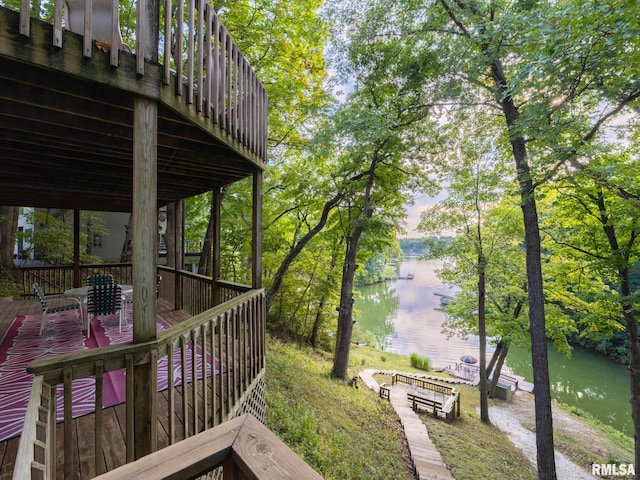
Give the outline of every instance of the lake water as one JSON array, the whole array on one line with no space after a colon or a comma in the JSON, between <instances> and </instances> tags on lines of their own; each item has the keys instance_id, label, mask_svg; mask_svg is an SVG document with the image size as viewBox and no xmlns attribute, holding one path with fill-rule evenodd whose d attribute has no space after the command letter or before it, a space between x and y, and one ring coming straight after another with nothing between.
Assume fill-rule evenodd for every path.
<instances>
[{"instance_id":1,"label":"lake water","mask_svg":"<svg viewBox=\"0 0 640 480\"><path fill-rule=\"evenodd\" d=\"M442 332L441 325L445 318L444 313L439 310L441 296L454 293L442 284L436 273L441 262L406 258L400 266L400 275L414 274L413 280L396 280L361 288L354 304L356 326L374 336L379 348L408 356L414 353L430 359L433 366L441 367L457 363L462 355L472 355L478 358L479 344L477 335L464 339L455 337L449 338ZM577 407L595 416L604 422L630 435L633 431L631 417L629 376L626 368L600 355L580 349L575 349L570 360L566 358L549 345L549 370L552 394L555 399ZM531 356L524 347L511 346L508 357L506 368L532 382ZM493 348L487 345L488 356L492 353Z\"/></svg>"}]
</instances>

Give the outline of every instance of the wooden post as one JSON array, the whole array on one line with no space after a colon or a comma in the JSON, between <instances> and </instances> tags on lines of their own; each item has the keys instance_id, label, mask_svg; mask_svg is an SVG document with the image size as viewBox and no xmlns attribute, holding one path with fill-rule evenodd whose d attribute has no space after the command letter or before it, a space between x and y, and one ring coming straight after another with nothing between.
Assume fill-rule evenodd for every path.
<instances>
[{"instance_id":1,"label":"wooden post","mask_svg":"<svg viewBox=\"0 0 640 480\"><path fill-rule=\"evenodd\" d=\"M165 237L167 249L167 266L173 268L174 272L174 309L178 310L183 308L182 298L181 277L177 271L184 268L184 212L185 210L183 201L176 201L167 206L168 223L167 228L168 235Z\"/></svg>"},{"instance_id":2,"label":"wooden post","mask_svg":"<svg viewBox=\"0 0 640 480\"><path fill-rule=\"evenodd\" d=\"M133 191L133 299L133 343L143 343L156 339L156 298L155 294L157 243L157 103L142 97L135 97L134 102ZM134 429L135 459L141 458L154 450L155 440L152 436L157 419L151 415L156 411L157 395L153 387L156 383L155 374L156 370L155 366L148 363L134 367Z\"/></svg>"},{"instance_id":3,"label":"wooden post","mask_svg":"<svg viewBox=\"0 0 640 480\"><path fill-rule=\"evenodd\" d=\"M253 178L253 194L252 237L252 289L262 288L262 199L262 189L263 171L255 168Z\"/></svg>"},{"instance_id":4,"label":"wooden post","mask_svg":"<svg viewBox=\"0 0 640 480\"><path fill-rule=\"evenodd\" d=\"M76 288L81 286L80 275L80 253L79 249L80 229L80 212L78 209L74 209L74 222L73 233L74 237L73 254L73 287Z\"/></svg>"},{"instance_id":5,"label":"wooden post","mask_svg":"<svg viewBox=\"0 0 640 480\"><path fill-rule=\"evenodd\" d=\"M222 196L219 188L215 188L212 192L212 211L211 213L213 217L213 263L212 267L213 293L213 305L218 305L222 303L221 294L218 283L220 276L221 247L220 238L221 224L220 220Z\"/></svg>"}]
</instances>

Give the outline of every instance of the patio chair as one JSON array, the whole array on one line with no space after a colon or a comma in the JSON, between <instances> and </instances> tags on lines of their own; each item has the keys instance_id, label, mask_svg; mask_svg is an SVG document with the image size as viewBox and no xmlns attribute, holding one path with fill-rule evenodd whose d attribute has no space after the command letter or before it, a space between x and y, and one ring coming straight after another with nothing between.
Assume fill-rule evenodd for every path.
<instances>
[{"instance_id":1,"label":"patio chair","mask_svg":"<svg viewBox=\"0 0 640 480\"><path fill-rule=\"evenodd\" d=\"M39 335L42 335L47 315L51 313L77 309L79 310L79 314L81 326L83 325L83 316L82 303L79 298L63 295L45 295L37 282L33 284L34 290L42 305L43 311Z\"/></svg>"},{"instance_id":2,"label":"patio chair","mask_svg":"<svg viewBox=\"0 0 640 480\"><path fill-rule=\"evenodd\" d=\"M109 44L112 40L112 0L97 0L92 3L92 40L103 42ZM75 33L84 34L84 24L85 2L81 0L65 0L65 18L66 28ZM117 29L117 40L118 44L112 47L126 51L131 53L131 48L123 42L119 20L119 18L116 19Z\"/></svg>"},{"instance_id":3,"label":"patio chair","mask_svg":"<svg viewBox=\"0 0 640 480\"><path fill-rule=\"evenodd\" d=\"M113 275L109 274L94 274L87 277L87 286L102 285L114 285L114 279Z\"/></svg>"},{"instance_id":4,"label":"patio chair","mask_svg":"<svg viewBox=\"0 0 640 480\"><path fill-rule=\"evenodd\" d=\"M117 314L119 315L119 332L121 332L124 319L124 302L121 285L104 284L90 286L87 297L87 311L90 318L98 316Z\"/></svg>"}]
</instances>

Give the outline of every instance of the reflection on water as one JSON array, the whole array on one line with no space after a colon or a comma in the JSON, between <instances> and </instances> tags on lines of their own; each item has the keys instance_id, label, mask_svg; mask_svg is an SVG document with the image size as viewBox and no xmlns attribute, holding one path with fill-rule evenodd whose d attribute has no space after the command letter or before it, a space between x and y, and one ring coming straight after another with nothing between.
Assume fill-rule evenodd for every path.
<instances>
[{"instance_id":1,"label":"reflection on water","mask_svg":"<svg viewBox=\"0 0 640 480\"><path fill-rule=\"evenodd\" d=\"M446 366L457 362L462 355L478 356L479 346L478 338L474 336L464 339L454 337L449 339L442 332L442 323L445 319L444 313L439 310L441 295L450 295L453 291L443 285L435 272L442 262L419 260L415 258L408 258L401 263L400 276L414 274L414 280L396 280L362 288L359 290L361 297L356 300L354 307L356 311L355 318L361 329L374 334L379 347L405 355L417 354L429 358L433 366Z\"/></svg>"},{"instance_id":2,"label":"reflection on water","mask_svg":"<svg viewBox=\"0 0 640 480\"><path fill-rule=\"evenodd\" d=\"M414 274L414 280L397 280L359 289L360 296L355 303L355 319L362 330L373 333L380 348L409 356L413 353L429 358L435 367L446 366L457 362L462 355L472 355L478 357L479 345L477 336L471 336L467 339L449 338L442 331L441 325L445 318L444 313L436 309L440 306L440 294L452 294L451 290L443 285L434 271L442 264L437 261L427 261L410 258L403 261L400 268L400 275ZM575 349L571 359L567 359L550 346L549 359L552 395L558 400L586 411L608 424L628 434L632 434L632 426L629 401L630 395L629 377L626 368L593 353L579 349ZM526 349L512 346L507 359L507 367L532 382L531 358ZM492 353L492 348L488 346L488 353Z\"/></svg>"},{"instance_id":3,"label":"reflection on water","mask_svg":"<svg viewBox=\"0 0 640 480\"><path fill-rule=\"evenodd\" d=\"M605 357L580 348L574 348L570 359L557 352L550 343L548 350L550 384L553 398L561 402L578 407L628 435L633 435L630 400L630 381L627 368ZM530 379L532 375L530 353L522 347L514 346L510 348L507 360L508 367L515 373Z\"/></svg>"}]
</instances>

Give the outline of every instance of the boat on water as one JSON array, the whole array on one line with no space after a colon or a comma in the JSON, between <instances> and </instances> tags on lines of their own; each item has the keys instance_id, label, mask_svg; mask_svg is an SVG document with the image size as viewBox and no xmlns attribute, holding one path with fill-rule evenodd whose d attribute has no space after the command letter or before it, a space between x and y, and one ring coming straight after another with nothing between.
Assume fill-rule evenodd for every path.
<instances>
[{"instance_id":1,"label":"boat on water","mask_svg":"<svg viewBox=\"0 0 640 480\"><path fill-rule=\"evenodd\" d=\"M410 273L406 274L408 275L401 276L397 277L400 279L407 280L413 280L414 278L414 274Z\"/></svg>"},{"instance_id":2,"label":"boat on water","mask_svg":"<svg viewBox=\"0 0 640 480\"><path fill-rule=\"evenodd\" d=\"M443 310L447 305L453 298L452 296L436 292L433 294L440 297L440 304L439 308L436 309L438 310Z\"/></svg>"}]
</instances>

